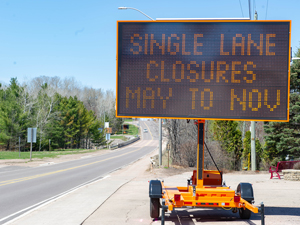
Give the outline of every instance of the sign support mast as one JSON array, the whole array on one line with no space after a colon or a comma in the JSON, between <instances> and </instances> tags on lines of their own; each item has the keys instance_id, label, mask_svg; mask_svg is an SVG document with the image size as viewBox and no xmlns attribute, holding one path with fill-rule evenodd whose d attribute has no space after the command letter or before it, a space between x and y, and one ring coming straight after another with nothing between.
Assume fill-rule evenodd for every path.
<instances>
[{"instance_id":1,"label":"sign support mast","mask_svg":"<svg viewBox=\"0 0 300 225\"><path fill-rule=\"evenodd\" d=\"M251 121L251 169L252 171L256 171L256 150L255 141L256 137L255 130L255 123L256 123L255 121ZM256 11L254 17L254 20L257 20L258 19L258 15Z\"/></svg>"}]
</instances>

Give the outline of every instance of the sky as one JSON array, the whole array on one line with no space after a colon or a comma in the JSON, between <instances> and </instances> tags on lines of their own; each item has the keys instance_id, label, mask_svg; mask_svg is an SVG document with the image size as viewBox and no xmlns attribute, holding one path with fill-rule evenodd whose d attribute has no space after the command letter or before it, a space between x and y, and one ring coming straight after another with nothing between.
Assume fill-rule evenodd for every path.
<instances>
[{"instance_id":1,"label":"sky","mask_svg":"<svg viewBox=\"0 0 300 225\"><path fill-rule=\"evenodd\" d=\"M116 91L116 20L148 20L145 16L137 11L129 9L125 10L117 10L121 6L137 8L154 19L159 18L240 18L249 16L248 0L187 0L183 1L175 0L153 0L149 1L141 0L35 0L0 0L0 83L9 84L11 77L16 77L20 83L27 82L36 77L42 76L66 78L74 77L80 85L97 89ZM251 0L251 9L252 19L254 10L258 12L258 20L292 20L291 45L294 53L300 45L300 33L299 0Z\"/></svg>"}]
</instances>

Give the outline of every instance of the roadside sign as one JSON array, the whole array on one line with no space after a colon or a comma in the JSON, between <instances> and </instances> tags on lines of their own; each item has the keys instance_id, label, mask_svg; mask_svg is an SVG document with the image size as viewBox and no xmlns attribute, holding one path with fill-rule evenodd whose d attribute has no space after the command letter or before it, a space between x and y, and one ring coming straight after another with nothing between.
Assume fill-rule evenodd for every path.
<instances>
[{"instance_id":1,"label":"roadside sign","mask_svg":"<svg viewBox=\"0 0 300 225\"><path fill-rule=\"evenodd\" d=\"M112 132L112 128L105 128L106 135L107 134L111 134Z\"/></svg>"},{"instance_id":2,"label":"roadside sign","mask_svg":"<svg viewBox=\"0 0 300 225\"><path fill-rule=\"evenodd\" d=\"M36 138L37 128L28 128L27 131L27 142L29 143L31 142L36 143Z\"/></svg>"},{"instance_id":3,"label":"roadside sign","mask_svg":"<svg viewBox=\"0 0 300 225\"><path fill-rule=\"evenodd\" d=\"M175 118L198 119L253 120L288 121L289 117L288 109L289 105L290 43L291 21L243 21L245 20L209 21L117 21L117 117Z\"/></svg>"}]
</instances>

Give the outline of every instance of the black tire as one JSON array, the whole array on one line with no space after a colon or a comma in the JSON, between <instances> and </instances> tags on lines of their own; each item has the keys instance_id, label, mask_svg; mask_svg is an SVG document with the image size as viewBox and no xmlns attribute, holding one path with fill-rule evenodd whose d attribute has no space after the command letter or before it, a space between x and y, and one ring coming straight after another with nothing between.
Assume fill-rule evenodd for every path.
<instances>
[{"instance_id":1,"label":"black tire","mask_svg":"<svg viewBox=\"0 0 300 225\"><path fill-rule=\"evenodd\" d=\"M153 218L159 218L159 214L161 213L159 213L160 203L159 198L150 198L150 217Z\"/></svg>"},{"instance_id":2,"label":"black tire","mask_svg":"<svg viewBox=\"0 0 300 225\"><path fill-rule=\"evenodd\" d=\"M244 209L245 208L240 208L239 210L239 214L241 219L250 219L251 215L251 211L246 208Z\"/></svg>"},{"instance_id":3,"label":"black tire","mask_svg":"<svg viewBox=\"0 0 300 225\"><path fill-rule=\"evenodd\" d=\"M248 203L252 204L253 200L254 202L254 197L252 185L249 183L240 183L237 188L237 191L236 191L241 197L242 198L248 202ZM240 208L239 210L239 214L241 219L250 219L251 215L251 211L249 209L245 208Z\"/></svg>"}]
</instances>

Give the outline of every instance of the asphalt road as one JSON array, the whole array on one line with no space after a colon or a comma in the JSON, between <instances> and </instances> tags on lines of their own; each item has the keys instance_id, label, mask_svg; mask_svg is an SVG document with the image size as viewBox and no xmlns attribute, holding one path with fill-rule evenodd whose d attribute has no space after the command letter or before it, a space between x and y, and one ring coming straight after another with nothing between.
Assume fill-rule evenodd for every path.
<instances>
[{"instance_id":1,"label":"asphalt road","mask_svg":"<svg viewBox=\"0 0 300 225\"><path fill-rule=\"evenodd\" d=\"M140 129L147 129L148 133L142 133L143 140L139 141L139 145L135 144L114 151L110 153L98 156L77 160L41 167L29 168L8 171L6 170L0 170L0 224L5 223L14 218L19 216L27 211L32 209L63 194L67 193L75 188L104 177L113 171L130 163L135 161L154 150L158 145L158 124L150 121L140 121ZM143 143L141 148L141 141Z\"/></svg>"}]
</instances>

